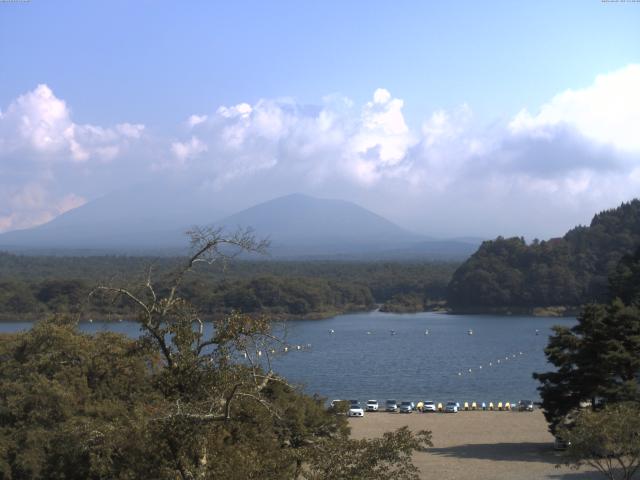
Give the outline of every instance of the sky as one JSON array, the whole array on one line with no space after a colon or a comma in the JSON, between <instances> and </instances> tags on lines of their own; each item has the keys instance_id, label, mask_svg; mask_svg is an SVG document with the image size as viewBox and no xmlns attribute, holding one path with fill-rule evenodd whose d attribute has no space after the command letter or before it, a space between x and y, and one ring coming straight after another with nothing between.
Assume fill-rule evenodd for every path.
<instances>
[{"instance_id":1,"label":"sky","mask_svg":"<svg viewBox=\"0 0 640 480\"><path fill-rule=\"evenodd\" d=\"M541 238L557 237L576 224L588 223L594 213L640 196L640 3L591 0L568 1L344 2L338 1L212 2L125 1L91 2L33 0L0 2L0 232L33 226L122 188L177 181L203 192L228 213L280 195L296 192L354 201L412 230L439 237L517 235Z\"/></svg>"}]
</instances>

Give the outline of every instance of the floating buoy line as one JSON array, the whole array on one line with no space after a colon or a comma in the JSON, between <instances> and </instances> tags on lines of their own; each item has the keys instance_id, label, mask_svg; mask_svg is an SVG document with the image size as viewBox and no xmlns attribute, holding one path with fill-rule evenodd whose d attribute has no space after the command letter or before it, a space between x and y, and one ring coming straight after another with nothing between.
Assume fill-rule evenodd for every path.
<instances>
[{"instance_id":1,"label":"floating buoy line","mask_svg":"<svg viewBox=\"0 0 640 480\"><path fill-rule=\"evenodd\" d=\"M255 356L260 357L267 353L273 355L280 353L289 353L290 350L297 351L307 351L311 349L312 345L309 343L305 344L283 344L283 346L277 349L273 348L266 350L255 350ZM485 364L479 365L475 368L475 371L482 370L492 367L496 367L510 360L515 360L524 355L524 352L519 351L516 353L505 354L505 356L489 361ZM474 367L465 368L455 373L455 375L460 377L474 373ZM398 335L396 330L390 329L388 333L392 336ZM473 329L467 329L466 334L470 336L475 334ZM424 329L424 336L429 336L431 333L430 329ZM335 335L336 331L333 329L328 329L329 335ZM371 335L376 332L371 330L366 330L365 335ZM247 352L243 352L242 355L245 359L249 358ZM540 331L536 328L535 335L539 335ZM93 321L89 318L89 322Z\"/></svg>"},{"instance_id":2,"label":"floating buoy line","mask_svg":"<svg viewBox=\"0 0 640 480\"><path fill-rule=\"evenodd\" d=\"M520 351L517 353L507 354L504 358L500 358L495 361L495 366L500 365L504 362L510 360L517 359L524 355L524 352ZM483 365L479 365L477 369L482 371L484 367L494 367L494 362L490 360L487 364ZM464 370L466 370L469 374L473 373L473 368L468 368ZM463 370L457 371L457 376L463 376Z\"/></svg>"}]
</instances>

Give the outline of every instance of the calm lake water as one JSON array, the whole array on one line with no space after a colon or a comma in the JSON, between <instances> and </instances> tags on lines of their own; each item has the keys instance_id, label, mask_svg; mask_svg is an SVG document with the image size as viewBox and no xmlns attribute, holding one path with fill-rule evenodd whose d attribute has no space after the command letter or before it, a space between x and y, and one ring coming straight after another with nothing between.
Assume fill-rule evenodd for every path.
<instances>
[{"instance_id":1,"label":"calm lake water","mask_svg":"<svg viewBox=\"0 0 640 480\"><path fill-rule=\"evenodd\" d=\"M302 385L307 393L317 393L329 399L342 398L366 400L370 398L406 400L430 399L436 401L516 401L520 399L538 399L537 382L532 379L532 373L550 370L543 353L552 325L572 326L576 319L516 316L471 315L451 315L434 313L400 314L369 312L337 316L331 319L311 321L290 321L286 323L286 340L290 345L312 345L299 352L294 348L274 359L275 369L291 381ZM81 330L89 332L109 330L136 336L140 330L136 322L82 323ZM0 323L0 333L30 328L30 322Z\"/></svg>"}]
</instances>

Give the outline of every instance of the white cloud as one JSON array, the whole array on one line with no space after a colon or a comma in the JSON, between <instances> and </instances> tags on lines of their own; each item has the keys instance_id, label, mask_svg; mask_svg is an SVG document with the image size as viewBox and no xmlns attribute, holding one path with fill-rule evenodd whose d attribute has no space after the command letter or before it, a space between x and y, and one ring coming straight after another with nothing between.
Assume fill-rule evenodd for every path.
<instances>
[{"instance_id":1,"label":"white cloud","mask_svg":"<svg viewBox=\"0 0 640 480\"><path fill-rule=\"evenodd\" d=\"M217 113L221 116L225 118L234 118L238 117L243 118L248 118L253 110L249 104L245 103L242 103L235 106L229 107L222 106L218 108Z\"/></svg>"},{"instance_id":2,"label":"white cloud","mask_svg":"<svg viewBox=\"0 0 640 480\"><path fill-rule=\"evenodd\" d=\"M45 84L40 84L34 90L17 97L0 117L0 158L14 152L18 152L22 155L33 155L33 158L45 162L58 162L62 161L85 162L91 159L106 161L111 159L132 140L140 139L144 130L144 125L125 123L117 125L113 128L107 128L85 124L75 124L71 118L71 112L64 101L56 97L51 89Z\"/></svg>"},{"instance_id":3,"label":"white cloud","mask_svg":"<svg viewBox=\"0 0 640 480\"><path fill-rule=\"evenodd\" d=\"M405 167L403 163L411 147L417 142L406 123L402 113L403 101L395 98L385 89L378 89L373 93L373 98L358 110L350 99L334 95L325 97L323 106L319 108L300 105L289 99L271 100L261 99L253 105L242 103L232 106L222 106L195 127L209 154L199 156L200 166L216 174L218 184L261 171L281 167L304 177L310 182L317 185L331 176L345 176L357 183L371 185L388 176L394 176ZM173 153L187 160L189 140L172 144ZM198 153L204 152L204 148L198 148Z\"/></svg>"},{"instance_id":4,"label":"white cloud","mask_svg":"<svg viewBox=\"0 0 640 480\"><path fill-rule=\"evenodd\" d=\"M361 124L359 130L353 138L351 144L354 151L359 154L366 155L370 150L379 149L372 167L376 164L387 165L394 165L401 161L406 155L408 150L415 142L411 133L405 122L402 110L404 103L401 99L392 98L390 92L384 89L377 89L374 93L373 101L365 104L361 116Z\"/></svg>"},{"instance_id":5,"label":"white cloud","mask_svg":"<svg viewBox=\"0 0 640 480\"><path fill-rule=\"evenodd\" d=\"M567 90L555 96L547 103L541 106L538 113L533 115L525 109L518 113L508 125L513 134L527 134L535 137L548 138L553 136L558 127L570 128L595 142L612 146L622 151L640 153L640 77L640 65L634 64L613 72L597 76L593 84L583 89Z\"/></svg>"},{"instance_id":6,"label":"white cloud","mask_svg":"<svg viewBox=\"0 0 640 480\"><path fill-rule=\"evenodd\" d=\"M190 127L193 127L200 124L205 122L208 118L208 116L206 115L199 115L193 114L188 118L187 123Z\"/></svg>"},{"instance_id":7,"label":"white cloud","mask_svg":"<svg viewBox=\"0 0 640 480\"><path fill-rule=\"evenodd\" d=\"M172 143L171 149L176 158L178 159L181 165L185 163L188 159L196 156L201 153L206 152L208 148L205 144L196 137L192 136L188 142L176 142Z\"/></svg>"}]
</instances>

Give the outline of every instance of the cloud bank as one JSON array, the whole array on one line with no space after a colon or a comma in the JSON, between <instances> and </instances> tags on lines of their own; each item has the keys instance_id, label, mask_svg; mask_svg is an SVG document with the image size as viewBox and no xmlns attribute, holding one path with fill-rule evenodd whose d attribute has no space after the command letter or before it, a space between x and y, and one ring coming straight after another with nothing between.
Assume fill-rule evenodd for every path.
<instances>
[{"instance_id":1,"label":"cloud bank","mask_svg":"<svg viewBox=\"0 0 640 480\"><path fill-rule=\"evenodd\" d=\"M86 195L77 191L79 172L104 181L103 193L109 192L123 175L130 183L153 175L166 178L180 176L188 178L234 209L294 191L353 200L416 230L435 235L474 235L521 234L544 237L559 234L576 223L587 221L594 212L639 195L640 185L640 65L633 65L596 77L591 86L563 91L532 112L524 108L504 121L482 126L474 116L472 106L464 104L455 109L430 111L421 125L413 128L404 120L404 101L381 87L362 106L341 95L327 95L319 105L302 105L291 99L266 99L195 112L178 126L174 138L159 138L142 125L127 123L106 127L74 123L69 108L44 84L14 100L0 116L0 231L37 224L82 203Z\"/></svg>"}]
</instances>

